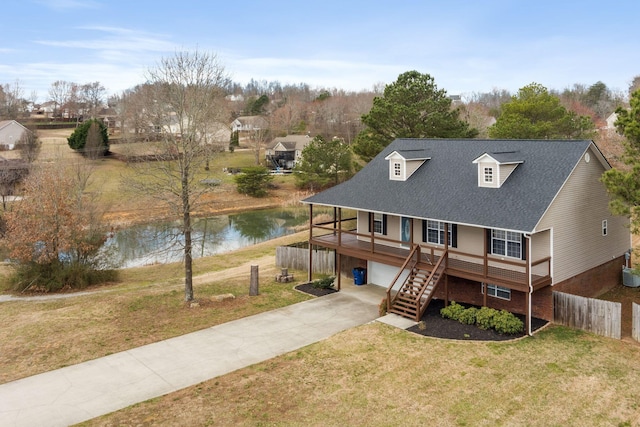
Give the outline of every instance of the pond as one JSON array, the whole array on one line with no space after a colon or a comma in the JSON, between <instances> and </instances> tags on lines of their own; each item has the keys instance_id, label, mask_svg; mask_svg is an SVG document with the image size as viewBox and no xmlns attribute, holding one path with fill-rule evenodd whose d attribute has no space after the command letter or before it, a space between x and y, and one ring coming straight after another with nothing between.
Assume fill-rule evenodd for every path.
<instances>
[{"instance_id":1,"label":"pond","mask_svg":"<svg viewBox=\"0 0 640 427\"><path fill-rule=\"evenodd\" d=\"M308 209L304 207L260 210L228 215L219 215L211 217L194 219L192 236L193 244L193 259L231 251L268 240L297 232L308 221ZM100 252L101 259L108 259L107 264L113 268L124 268L154 264L161 264L182 261L184 253L184 238L179 234L181 222L167 222L132 226L118 231L105 242Z\"/></svg>"}]
</instances>

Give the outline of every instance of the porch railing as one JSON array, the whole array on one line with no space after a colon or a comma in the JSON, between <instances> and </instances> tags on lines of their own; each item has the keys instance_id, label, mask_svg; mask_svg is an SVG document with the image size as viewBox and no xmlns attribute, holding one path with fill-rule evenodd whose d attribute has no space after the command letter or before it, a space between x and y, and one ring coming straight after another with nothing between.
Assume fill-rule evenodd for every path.
<instances>
[{"instance_id":1,"label":"porch railing","mask_svg":"<svg viewBox=\"0 0 640 427\"><path fill-rule=\"evenodd\" d=\"M530 269L527 261L504 259L489 255L469 253L449 248L446 269L446 274L499 285L504 285L518 290L527 291L529 284L529 275L534 290L547 285L551 284L551 257L548 256L531 262ZM365 259L369 258L382 257L393 260L395 265L401 265L406 260L409 253L419 247L420 261L435 264L442 256L444 248L421 243L408 242L368 233L359 233L353 229L342 229L340 222L330 222L315 224L312 229L312 243L337 249L350 251Z\"/></svg>"}]
</instances>

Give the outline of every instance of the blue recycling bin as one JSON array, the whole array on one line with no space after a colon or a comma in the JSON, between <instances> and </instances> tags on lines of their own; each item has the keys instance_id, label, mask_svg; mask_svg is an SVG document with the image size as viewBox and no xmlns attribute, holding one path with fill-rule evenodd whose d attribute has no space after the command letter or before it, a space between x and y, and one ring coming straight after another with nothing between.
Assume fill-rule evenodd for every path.
<instances>
[{"instance_id":1,"label":"blue recycling bin","mask_svg":"<svg viewBox=\"0 0 640 427\"><path fill-rule=\"evenodd\" d=\"M365 284L365 279L366 269L361 267L358 267L353 269L354 284L357 285L361 285Z\"/></svg>"}]
</instances>

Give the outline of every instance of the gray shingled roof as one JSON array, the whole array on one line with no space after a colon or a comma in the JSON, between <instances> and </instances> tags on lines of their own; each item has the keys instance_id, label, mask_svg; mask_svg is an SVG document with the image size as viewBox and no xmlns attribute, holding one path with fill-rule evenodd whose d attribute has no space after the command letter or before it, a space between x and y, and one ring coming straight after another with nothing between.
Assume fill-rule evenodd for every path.
<instances>
[{"instance_id":1,"label":"gray shingled roof","mask_svg":"<svg viewBox=\"0 0 640 427\"><path fill-rule=\"evenodd\" d=\"M575 141L541 140L498 140L396 139L350 180L303 200L307 203L386 213L390 214L526 232L532 231L580 159L593 142L586 140ZM523 161L500 188L482 188L478 186L478 168L472 162L485 153L502 153L511 153L506 157ZM389 165L385 157L394 151L403 152L407 150L419 150L429 158L407 181L394 181L389 179Z\"/></svg>"}]
</instances>

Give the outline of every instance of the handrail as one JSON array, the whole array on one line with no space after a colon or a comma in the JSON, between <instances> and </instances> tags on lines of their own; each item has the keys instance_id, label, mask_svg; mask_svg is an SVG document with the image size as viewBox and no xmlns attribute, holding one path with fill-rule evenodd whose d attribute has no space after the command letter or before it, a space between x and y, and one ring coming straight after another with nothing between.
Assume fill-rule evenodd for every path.
<instances>
[{"instance_id":1,"label":"handrail","mask_svg":"<svg viewBox=\"0 0 640 427\"><path fill-rule=\"evenodd\" d=\"M449 251L445 250L439 259L431 273L426 281L427 285L430 283L436 273L440 268L442 266L442 271L444 268L442 265L443 262L448 256L448 252ZM416 317L418 322L423 313L422 308L420 305L420 302L425 291L428 286L423 286L420 292L416 298ZM441 274L438 280L443 276ZM434 286L435 289L435 283ZM425 306L426 309L426 303Z\"/></svg>"},{"instance_id":2,"label":"handrail","mask_svg":"<svg viewBox=\"0 0 640 427\"><path fill-rule=\"evenodd\" d=\"M387 298L387 311L391 310L392 303L391 298L391 290L395 285L400 276L406 268L413 257L417 252L418 256L414 264L415 266L420 258L420 245L414 245L410 252L405 261L398 271L398 272L392 281L386 292Z\"/></svg>"},{"instance_id":3,"label":"handrail","mask_svg":"<svg viewBox=\"0 0 640 427\"><path fill-rule=\"evenodd\" d=\"M485 265L485 255L465 252L450 248L447 250L449 259L455 259L478 266L484 266L486 270L481 275L488 280L507 280L515 285L527 285L526 281L509 279L500 275L496 276L491 274L488 269L492 266L504 269L508 271L518 271L527 267L527 261L514 259L501 259L495 256L487 256ZM338 231L348 236L363 237L363 242L368 241L372 246L371 250L375 253L379 253L385 255L390 255L384 248L390 247L395 249L395 245L406 244L409 242L394 239L384 236L376 235L374 242L370 241L370 234L362 233L358 233L356 229L351 230L345 229ZM434 261L439 260L442 256L444 248L423 243L412 243L421 247L421 253L429 257L429 262L433 265ZM540 271L540 275L547 277L551 275L551 268L550 264L551 256L548 256L531 262L531 268L543 266L547 263L545 271ZM457 271L461 267L463 268L459 271L475 273L474 269L466 269L460 265L452 267L450 263L447 269ZM324 230L331 233L335 233L337 231L332 227L314 225L313 229ZM376 243L381 242L380 248ZM392 245L384 245L389 242ZM323 236L313 236L319 238Z\"/></svg>"}]
</instances>

